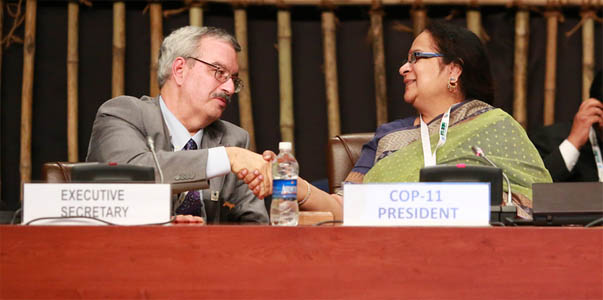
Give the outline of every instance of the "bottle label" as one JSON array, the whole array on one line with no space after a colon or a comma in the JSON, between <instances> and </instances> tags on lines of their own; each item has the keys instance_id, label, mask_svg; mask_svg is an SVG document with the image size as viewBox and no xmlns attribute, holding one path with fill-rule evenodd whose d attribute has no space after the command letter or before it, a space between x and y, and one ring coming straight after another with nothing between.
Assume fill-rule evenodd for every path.
<instances>
[{"instance_id":1,"label":"bottle label","mask_svg":"<svg viewBox=\"0 0 603 300\"><path fill-rule=\"evenodd\" d=\"M279 198L289 200L296 200L297 196L297 179L274 179L273 182L273 193L272 198Z\"/></svg>"}]
</instances>

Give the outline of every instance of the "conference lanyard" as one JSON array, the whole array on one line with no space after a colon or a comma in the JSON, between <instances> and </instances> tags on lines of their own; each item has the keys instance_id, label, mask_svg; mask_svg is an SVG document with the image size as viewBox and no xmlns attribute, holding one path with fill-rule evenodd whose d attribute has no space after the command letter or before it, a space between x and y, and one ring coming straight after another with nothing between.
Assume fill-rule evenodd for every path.
<instances>
[{"instance_id":1,"label":"conference lanyard","mask_svg":"<svg viewBox=\"0 0 603 300\"><path fill-rule=\"evenodd\" d=\"M421 132L421 138L423 150L424 164L425 167L430 166L436 166L436 153L438 149L446 143L447 132L448 130L450 113L452 106L450 106L446 113L443 116L439 128L439 140L432 154L431 146L428 127L422 118L422 115L420 115Z\"/></svg>"},{"instance_id":2,"label":"conference lanyard","mask_svg":"<svg viewBox=\"0 0 603 300\"><path fill-rule=\"evenodd\" d=\"M589 138L591 145L594 157L598 171L599 182L603 182L603 160L601 152L596 135L595 130L591 127L589 131Z\"/></svg>"}]
</instances>

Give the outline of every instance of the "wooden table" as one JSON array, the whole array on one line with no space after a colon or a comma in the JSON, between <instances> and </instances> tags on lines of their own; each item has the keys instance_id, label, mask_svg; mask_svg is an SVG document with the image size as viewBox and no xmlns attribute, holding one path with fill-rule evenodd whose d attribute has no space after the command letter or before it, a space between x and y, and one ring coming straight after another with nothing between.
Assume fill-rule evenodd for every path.
<instances>
[{"instance_id":1,"label":"wooden table","mask_svg":"<svg viewBox=\"0 0 603 300\"><path fill-rule=\"evenodd\" d=\"M351 298L434 299L603 299L603 230L599 228L477 228L319 227L221 226L78 227L0 226L0 298L109 298L288 299Z\"/></svg>"}]
</instances>

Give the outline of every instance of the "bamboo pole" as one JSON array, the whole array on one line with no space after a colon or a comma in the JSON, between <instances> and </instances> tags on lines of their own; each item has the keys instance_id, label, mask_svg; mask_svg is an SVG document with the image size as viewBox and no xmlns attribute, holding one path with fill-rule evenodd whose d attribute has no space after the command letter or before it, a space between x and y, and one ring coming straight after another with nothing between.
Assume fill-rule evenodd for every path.
<instances>
[{"instance_id":1,"label":"bamboo pole","mask_svg":"<svg viewBox=\"0 0 603 300\"><path fill-rule=\"evenodd\" d=\"M544 88L544 126L552 125L555 121L555 106L556 84L556 71L557 49L558 21L559 13L558 11L550 11L545 14L547 21L547 35L546 58L545 83Z\"/></svg>"},{"instance_id":2,"label":"bamboo pole","mask_svg":"<svg viewBox=\"0 0 603 300\"><path fill-rule=\"evenodd\" d=\"M514 91L513 114L514 117L525 129L527 125L526 100L527 90L527 61L529 37L529 13L526 9L521 9L516 13L515 28L515 37L514 82Z\"/></svg>"},{"instance_id":3,"label":"bamboo pole","mask_svg":"<svg viewBox=\"0 0 603 300\"><path fill-rule=\"evenodd\" d=\"M245 8L237 7L234 11L235 34L236 38L241 46L241 51L238 55L239 77L244 83L243 87L238 95L240 120L242 128L248 132L250 136L250 149L254 152L256 148L253 118L252 100L251 97L250 88L248 54L247 27L247 16Z\"/></svg>"},{"instance_id":4,"label":"bamboo pole","mask_svg":"<svg viewBox=\"0 0 603 300\"><path fill-rule=\"evenodd\" d=\"M373 53L375 90L376 96L376 103L377 125L378 126L387 122L388 120L387 99L386 78L384 44L382 20L383 18L383 10L379 7L375 7L370 11L371 21L371 30L370 28Z\"/></svg>"},{"instance_id":5,"label":"bamboo pole","mask_svg":"<svg viewBox=\"0 0 603 300\"><path fill-rule=\"evenodd\" d=\"M4 40L3 39L3 21L4 1L0 0L0 41ZM2 69L2 52L3 46L1 42L0 43L0 77L1 79ZM2 178L1 173L3 172L0 172L0 192L2 189ZM0 80L0 96L2 93L2 80ZM2 128L1 121L0 123L0 142L1 140L1 136ZM1 192L0 194L0 204L2 203ZM0 148L0 156L3 156L1 155L3 151ZM2 111L0 104L0 116ZM1 159L0 161L0 171L1 169Z\"/></svg>"},{"instance_id":6,"label":"bamboo pole","mask_svg":"<svg viewBox=\"0 0 603 300\"><path fill-rule=\"evenodd\" d=\"M339 108L338 85L336 50L336 33L335 16L333 11L323 11L321 15L322 21L323 46L325 81L327 103L328 121L328 129L329 137L333 137L340 134L340 115Z\"/></svg>"},{"instance_id":7,"label":"bamboo pole","mask_svg":"<svg viewBox=\"0 0 603 300\"><path fill-rule=\"evenodd\" d=\"M418 36L423 30L426 26L427 18L426 10L425 7L421 6L420 7L416 7L411 10L411 16L413 24L413 33L414 37Z\"/></svg>"},{"instance_id":8,"label":"bamboo pole","mask_svg":"<svg viewBox=\"0 0 603 300\"><path fill-rule=\"evenodd\" d=\"M124 77L125 71L125 51L126 43L125 12L126 14L125 3L122 1L118 1L113 4L113 42L112 65L112 97L116 97L125 94L125 81Z\"/></svg>"},{"instance_id":9,"label":"bamboo pole","mask_svg":"<svg viewBox=\"0 0 603 300\"><path fill-rule=\"evenodd\" d=\"M202 5L200 2L196 1L191 4L191 6L189 12L189 24L193 26L199 26L199 27L203 26L203 10Z\"/></svg>"},{"instance_id":10,"label":"bamboo pole","mask_svg":"<svg viewBox=\"0 0 603 300\"><path fill-rule=\"evenodd\" d=\"M586 17L582 28L583 58L582 77L583 77L582 96L583 102L589 98L589 91L594 75L594 69L595 65L594 56L594 20L590 17ZM583 18L585 18L584 13L583 14Z\"/></svg>"},{"instance_id":11,"label":"bamboo pole","mask_svg":"<svg viewBox=\"0 0 603 300\"><path fill-rule=\"evenodd\" d=\"M68 2L68 21L67 64L67 132L68 154L68 161L73 162L78 162L78 78L79 50L78 46L79 40L79 3L75 2Z\"/></svg>"},{"instance_id":12,"label":"bamboo pole","mask_svg":"<svg viewBox=\"0 0 603 300\"><path fill-rule=\"evenodd\" d=\"M483 41L481 30L482 25L481 24L481 13L478 8L472 7L467 10L466 14L467 22L467 28L471 31Z\"/></svg>"},{"instance_id":13,"label":"bamboo pole","mask_svg":"<svg viewBox=\"0 0 603 300\"><path fill-rule=\"evenodd\" d=\"M4 5L4 1L2 0L0 0L0 41L4 40L3 39L3 19ZM3 74L1 73L2 67L2 52L3 46L1 42L0 44L0 74ZM2 90L1 87L1 80L0 83L0 91Z\"/></svg>"},{"instance_id":14,"label":"bamboo pole","mask_svg":"<svg viewBox=\"0 0 603 300\"><path fill-rule=\"evenodd\" d=\"M151 63L150 68L150 96L154 97L159 94L159 88L157 76L158 64L158 59L159 51L163 37L162 22L162 8L161 3L156 3L154 2L149 4L150 8L150 26L151 38L150 53L151 51L150 60Z\"/></svg>"},{"instance_id":15,"label":"bamboo pole","mask_svg":"<svg viewBox=\"0 0 603 300\"><path fill-rule=\"evenodd\" d=\"M277 13L278 39L279 71L280 95L280 113L281 141L294 142L294 125L293 102L292 66L291 43L291 33L290 12L285 9L279 9Z\"/></svg>"},{"instance_id":16,"label":"bamboo pole","mask_svg":"<svg viewBox=\"0 0 603 300\"><path fill-rule=\"evenodd\" d=\"M23 69L22 92L21 123L20 162L20 172L21 186L31 181L31 142L32 120L32 106L33 90L34 68L36 29L36 20L37 4L36 0L27 0L25 14L25 39L23 49Z\"/></svg>"},{"instance_id":17,"label":"bamboo pole","mask_svg":"<svg viewBox=\"0 0 603 300\"><path fill-rule=\"evenodd\" d=\"M476 3L482 6L504 6L512 4L516 2L526 6L549 6L552 0L382 0L384 5L398 6L399 5L413 5L419 2L424 5L475 5ZM287 0L243 0L248 5L282 5L284 1L288 6L307 5L320 6L328 2L329 5L338 6L371 5L375 0ZM581 6L588 2L593 6L599 7L603 5L602 0L561 0L562 6ZM233 0L212 0L212 2L221 3L231 3Z\"/></svg>"}]
</instances>

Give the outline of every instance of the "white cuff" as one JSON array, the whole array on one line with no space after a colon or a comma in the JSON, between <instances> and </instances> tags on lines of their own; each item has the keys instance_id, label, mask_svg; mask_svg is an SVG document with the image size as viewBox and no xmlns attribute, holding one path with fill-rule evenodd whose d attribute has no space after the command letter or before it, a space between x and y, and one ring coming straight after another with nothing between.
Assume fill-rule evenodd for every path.
<instances>
[{"instance_id":1,"label":"white cuff","mask_svg":"<svg viewBox=\"0 0 603 300\"><path fill-rule=\"evenodd\" d=\"M559 149L568 171L571 172L576 164L580 154L579 150L570 142L566 139L559 145Z\"/></svg>"},{"instance_id":2,"label":"white cuff","mask_svg":"<svg viewBox=\"0 0 603 300\"><path fill-rule=\"evenodd\" d=\"M220 176L228 174L231 170L230 163L228 156L226 152L225 147L217 147L213 148L208 148L208 159L206 167L206 174L207 178L211 178Z\"/></svg>"}]
</instances>

